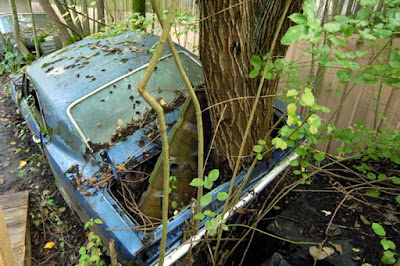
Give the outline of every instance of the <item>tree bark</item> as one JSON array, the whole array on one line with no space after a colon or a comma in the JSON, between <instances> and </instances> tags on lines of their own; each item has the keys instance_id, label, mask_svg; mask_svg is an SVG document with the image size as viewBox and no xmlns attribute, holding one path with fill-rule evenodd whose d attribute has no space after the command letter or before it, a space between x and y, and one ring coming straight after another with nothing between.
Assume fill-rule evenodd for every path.
<instances>
[{"instance_id":1,"label":"tree bark","mask_svg":"<svg viewBox=\"0 0 400 266\"><path fill-rule=\"evenodd\" d=\"M225 104L226 108L216 136L214 148L217 166L226 163L232 170L239 152L251 108L253 104L253 99L232 100L239 97L248 97L255 96L260 78L249 79L249 74L252 69L251 63L251 55L257 55L263 57L268 51L274 35L277 24L283 13L285 1L279 0L259 0L243 1L221 0L217 1L211 0L200 0L200 57L205 74L207 99L209 106L224 102L211 108L211 119L213 128L216 128ZM274 97L264 97L259 101L257 110L245 148L243 156L251 155L253 147L269 130L272 120ZM265 83L262 95L275 95L278 83L278 78ZM302 0L293 0L288 13L298 12L301 8ZM284 56L288 47L278 44L273 56ZM282 26L279 40L284 34L290 25L288 18Z\"/></svg>"},{"instance_id":2,"label":"tree bark","mask_svg":"<svg viewBox=\"0 0 400 266\"><path fill-rule=\"evenodd\" d=\"M57 8L64 19L68 27L72 32L72 34L79 36L81 39L83 33L78 30L73 21L71 14L68 9L65 0L55 0L54 3L56 4Z\"/></svg>"},{"instance_id":3,"label":"tree bark","mask_svg":"<svg viewBox=\"0 0 400 266\"><path fill-rule=\"evenodd\" d=\"M81 0L81 2L82 12L84 16L81 18L83 19L82 23L83 27L83 31L85 35L86 36L90 35L90 26L88 18L88 8L86 0Z\"/></svg>"},{"instance_id":4,"label":"tree bark","mask_svg":"<svg viewBox=\"0 0 400 266\"><path fill-rule=\"evenodd\" d=\"M50 2L47 0L39 0L39 2L49 20L53 23L53 27L56 29L60 36L60 38L64 45L67 45L69 41L70 35L66 27L59 19L57 15L53 9Z\"/></svg>"},{"instance_id":5,"label":"tree bark","mask_svg":"<svg viewBox=\"0 0 400 266\"><path fill-rule=\"evenodd\" d=\"M105 5L104 0L98 0L97 3L97 20L101 22L103 24L99 24L98 22L98 30L100 30L100 29L105 22Z\"/></svg>"},{"instance_id":6,"label":"tree bark","mask_svg":"<svg viewBox=\"0 0 400 266\"><path fill-rule=\"evenodd\" d=\"M71 7L75 5L75 3L71 0L67 0L67 4L69 8L68 8L72 18L73 23L74 23L79 33L80 31L83 35L83 31L81 23L77 13L75 9L77 7Z\"/></svg>"},{"instance_id":7,"label":"tree bark","mask_svg":"<svg viewBox=\"0 0 400 266\"><path fill-rule=\"evenodd\" d=\"M20 32L19 22L18 19L17 10L15 2L15 0L9 0L10 10L11 8L12 13L14 30L13 31L14 39L20 52L21 52L24 58L26 58L31 54L24 44L23 43L21 39Z\"/></svg>"},{"instance_id":8,"label":"tree bark","mask_svg":"<svg viewBox=\"0 0 400 266\"><path fill-rule=\"evenodd\" d=\"M132 0L132 13L140 13L141 16L145 17L145 0Z\"/></svg>"},{"instance_id":9,"label":"tree bark","mask_svg":"<svg viewBox=\"0 0 400 266\"><path fill-rule=\"evenodd\" d=\"M40 58L40 47L38 41L37 32L35 22L34 15L32 9L31 0L27 0L30 13L31 20L32 24L32 30L34 34L34 41L36 53L36 57L37 59Z\"/></svg>"}]
</instances>

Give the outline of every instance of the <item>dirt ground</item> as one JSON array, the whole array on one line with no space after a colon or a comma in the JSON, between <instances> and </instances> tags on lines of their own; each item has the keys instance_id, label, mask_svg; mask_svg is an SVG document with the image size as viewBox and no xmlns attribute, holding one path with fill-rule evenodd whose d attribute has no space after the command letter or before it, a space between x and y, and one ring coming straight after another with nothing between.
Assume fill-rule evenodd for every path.
<instances>
[{"instance_id":1,"label":"dirt ground","mask_svg":"<svg viewBox=\"0 0 400 266\"><path fill-rule=\"evenodd\" d=\"M31 135L22 118L18 113L15 105L12 101L9 91L9 82L6 76L0 76L0 83L0 188L0 194L7 194L25 190L30 190L30 203L29 210L32 244L32 265L74 265L78 263L78 250L84 243L86 237L82 224L72 210L70 210L58 191L54 183L54 178L38 146L32 142ZM52 248L44 248L49 243Z\"/></svg>"}]
</instances>

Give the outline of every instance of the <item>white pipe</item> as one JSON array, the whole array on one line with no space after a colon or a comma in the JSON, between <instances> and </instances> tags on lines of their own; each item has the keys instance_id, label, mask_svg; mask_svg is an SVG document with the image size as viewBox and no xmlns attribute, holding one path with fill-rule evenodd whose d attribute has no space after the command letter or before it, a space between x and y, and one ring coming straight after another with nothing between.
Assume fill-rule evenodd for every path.
<instances>
[{"instance_id":1,"label":"white pipe","mask_svg":"<svg viewBox=\"0 0 400 266\"><path fill-rule=\"evenodd\" d=\"M270 183L288 166L290 162L298 157L297 153L293 152L287 157L281 163L270 171L254 188L254 189L248 192L241 197L235 206L230 209L224 216L224 220L228 219L234 214L236 210L245 206L259 193ZM183 256L192 248L198 244L206 232L205 227L203 227L198 233L184 243L179 246L171 252L165 257L164 264L168 266L171 265ZM158 261L157 261L151 265L158 265Z\"/></svg>"}]
</instances>

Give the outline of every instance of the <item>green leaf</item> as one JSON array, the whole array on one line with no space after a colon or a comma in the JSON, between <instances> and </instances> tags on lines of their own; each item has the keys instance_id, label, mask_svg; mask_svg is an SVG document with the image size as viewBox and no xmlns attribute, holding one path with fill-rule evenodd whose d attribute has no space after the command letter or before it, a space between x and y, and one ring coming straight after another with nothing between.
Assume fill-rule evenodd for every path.
<instances>
[{"instance_id":1,"label":"green leaf","mask_svg":"<svg viewBox=\"0 0 400 266\"><path fill-rule=\"evenodd\" d=\"M351 75L349 70L340 70L336 72L336 74L341 84L342 83L346 83L350 81L351 81Z\"/></svg>"},{"instance_id":2,"label":"green leaf","mask_svg":"<svg viewBox=\"0 0 400 266\"><path fill-rule=\"evenodd\" d=\"M257 154L256 159L257 157L257 160L261 161L263 158L262 154Z\"/></svg>"},{"instance_id":3,"label":"green leaf","mask_svg":"<svg viewBox=\"0 0 400 266\"><path fill-rule=\"evenodd\" d=\"M314 20L316 17L316 9L315 0L304 0L303 5L303 11L304 15L309 19L307 20Z\"/></svg>"},{"instance_id":4,"label":"green leaf","mask_svg":"<svg viewBox=\"0 0 400 266\"><path fill-rule=\"evenodd\" d=\"M287 97L296 96L299 94L297 90L293 89L292 89L288 90L288 91L286 95Z\"/></svg>"},{"instance_id":5,"label":"green leaf","mask_svg":"<svg viewBox=\"0 0 400 266\"><path fill-rule=\"evenodd\" d=\"M297 147L299 148L296 148L295 152L300 156L304 156L308 154L306 153L308 153L306 149L302 147Z\"/></svg>"},{"instance_id":6,"label":"green leaf","mask_svg":"<svg viewBox=\"0 0 400 266\"><path fill-rule=\"evenodd\" d=\"M258 76L259 74L259 69L253 69L249 74L249 78L253 79L254 78Z\"/></svg>"},{"instance_id":7,"label":"green leaf","mask_svg":"<svg viewBox=\"0 0 400 266\"><path fill-rule=\"evenodd\" d=\"M262 153L263 147L264 146L259 145L255 145L253 148L254 152L260 153L261 151Z\"/></svg>"},{"instance_id":8,"label":"green leaf","mask_svg":"<svg viewBox=\"0 0 400 266\"><path fill-rule=\"evenodd\" d=\"M220 173L218 169L214 169L212 170L211 170L208 176L211 182L212 180L213 182L217 180L219 177Z\"/></svg>"},{"instance_id":9,"label":"green leaf","mask_svg":"<svg viewBox=\"0 0 400 266\"><path fill-rule=\"evenodd\" d=\"M266 141L262 139L259 139L258 142L259 145L264 145L262 146L266 145Z\"/></svg>"},{"instance_id":10,"label":"green leaf","mask_svg":"<svg viewBox=\"0 0 400 266\"><path fill-rule=\"evenodd\" d=\"M200 221L204 219L205 217L206 216L202 213L199 213L195 215L194 218L196 220L200 220Z\"/></svg>"},{"instance_id":11,"label":"green leaf","mask_svg":"<svg viewBox=\"0 0 400 266\"><path fill-rule=\"evenodd\" d=\"M81 255L85 255L86 253L86 248L85 247L81 247L79 250L79 254Z\"/></svg>"},{"instance_id":12,"label":"green leaf","mask_svg":"<svg viewBox=\"0 0 400 266\"><path fill-rule=\"evenodd\" d=\"M304 39L307 35L308 34L307 30L307 26L303 24L301 24L289 28L283 37L282 36L281 43L284 45L289 45L293 42Z\"/></svg>"},{"instance_id":13,"label":"green leaf","mask_svg":"<svg viewBox=\"0 0 400 266\"><path fill-rule=\"evenodd\" d=\"M200 187L204 185L204 181L199 178L195 178L191 181L190 186L196 187Z\"/></svg>"},{"instance_id":14,"label":"green leaf","mask_svg":"<svg viewBox=\"0 0 400 266\"><path fill-rule=\"evenodd\" d=\"M328 56L330 51L330 49L329 45L325 44L321 47L320 51L322 56Z\"/></svg>"},{"instance_id":15,"label":"green leaf","mask_svg":"<svg viewBox=\"0 0 400 266\"><path fill-rule=\"evenodd\" d=\"M307 23L307 19L303 14L297 13L293 13L293 14L289 16L289 20L290 19L297 24L303 24Z\"/></svg>"},{"instance_id":16,"label":"green leaf","mask_svg":"<svg viewBox=\"0 0 400 266\"><path fill-rule=\"evenodd\" d=\"M384 29L374 28L373 31L372 30L374 36L378 39L384 39L388 38L392 36L392 31L387 29Z\"/></svg>"},{"instance_id":17,"label":"green leaf","mask_svg":"<svg viewBox=\"0 0 400 266\"><path fill-rule=\"evenodd\" d=\"M210 210L206 210L202 213L205 213L203 214L209 217L214 217L215 215L216 214L212 211Z\"/></svg>"},{"instance_id":18,"label":"green leaf","mask_svg":"<svg viewBox=\"0 0 400 266\"><path fill-rule=\"evenodd\" d=\"M398 177L394 177L392 180L392 182L396 185L400 185L400 178Z\"/></svg>"},{"instance_id":19,"label":"green leaf","mask_svg":"<svg viewBox=\"0 0 400 266\"><path fill-rule=\"evenodd\" d=\"M396 198L396 201L399 205L400 203L400 196L399 194Z\"/></svg>"},{"instance_id":20,"label":"green leaf","mask_svg":"<svg viewBox=\"0 0 400 266\"><path fill-rule=\"evenodd\" d=\"M211 189L213 185L213 181L210 180L209 177L205 176L204 181L204 188L209 189Z\"/></svg>"},{"instance_id":21,"label":"green leaf","mask_svg":"<svg viewBox=\"0 0 400 266\"><path fill-rule=\"evenodd\" d=\"M335 33L341 30L342 24L338 22L334 21L335 22L329 22L324 24L323 29L328 32L333 33Z\"/></svg>"},{"instance_id":22,"label":"green leaf","mask_svg":"<svg viewBox=\"0 0 400 266\"><path fill-rule=\"evenodd\" d=\"M367 40L372 41L376 40L377 38L371 34L369 33L369 29L364 29L366 30L360 30L359 32L360 36L361 36Z\"/></svg>"},{"instance_id":23,"label":"green leaf","mask_svg":"<svg viewBox=\"0 0 400 266\"><path fill-rule=\"evenodd\" d=\"M217 199L220 201L225 201L228 197L228 193L224 192L219 192L217 195Z\"/></svg>"},{"instance_id":24,"label":"green leaf","mask_svg":"<svg viewBox=\"0 0 400 266\"><path fill-rule=\"evenodd\" d=\"M375 197L373 198L378 198L380 195L380 191L375 189L367 189L365 193L368 196Z\"/></svg>"},{"instance_id":25,"label":"green leaf","mask_svg":"<svg viewBox=\"0 0 400 266\"><path fill-rule=\"evenodd\" d=\"M322 153L318 153L314 154L314 159L319 162L323 161L325 158L324 154Z\"/></svg>"},{"instance_id":26,"label":"green leaf","mask_svg":"<svg viewBox=\"0 0 400 266\"><path fill-rule=\"evenodd\" d=\"M342 47L346 47L347 45L346 41L338 37L335 37L334 35L330 37L330 41L336 46Z\"/></svg>"},{"instance_id":27,"label":"green leaf","mask_svg":"<svg viewBox=\"0 0 400 266\"><path fill-rule=\"evenodd\" d=\"M376 174L372 173L373 172L368 172L367 174L367 178L371 180L376 180Z\"/></svg>"},{"instance_id":28,"label":"green leaf","mask_svg":"<svg viewBox=\"0 0 400 266\"><path fill-rule=\"evenodd\" d=\"M296 175L300 175L301 173L301 171L300 170L296 170L292 172Z\"/></svg>"},{"instance_id":29,"label":"green leaf","mask_svg":"<svg viewBox=\"0 0 400 266\"><path fill-rule=\"evenodd\" d=\"M316 126L312 125L309 127L309 132L314 135L316 135L318 132L318 128Z\"/></svg>"},{"instance_id":30,"label":"green leaf","mask_svg":"<svg viewBox=\"0 0 400 266\"><path fill-rule=\"evenodd\" d=\"M396 259L394 257L394 253L391 251L384 251L382 258L381 257L381 262L383 262L385 264L394 264L396 263Z\"/></svg>"},{"instance_id":31,"label":"green leaf","mask_svg":"<svg viewBox=\"0 0 400 266\"><path fill-rule=\"evenodd\" d=\"M201 204L201 206L205 206L207 205L211 202L212 198L211 194L205 194L207 195L203 195L200 200Z\"/></svg>"},{"instance_id":32,"label":"green leaf","mask_svg":"<svg viewBox=\"0 0 400 266\"><path fill-rule=\"evenodd\" d=\"M379 180L387 178L388 177L384 174L379 174L378 177Z\"/></svg>"},{"instance_id":33,"label":"green leaf","mask_svg":"<svg viewBox=\"0 0 400 266\"><path fill-rule=\"evenodd\" d=\"M303 101L305 106L311 106L315 103L315 99L313 94L310 88L305 88L304 93L303 92L301 99L302 97L302 101Z\"/></svg>"},{"instance_id":34,"label":"green leaf","mask_svg":"<svg viewBox=\"0 0 400 266\"><path fill-rule=\"evenodd\" d=\"M94 223L99 224L103 224L103 221L99 219L94 219Z\"/></svg>"},{"instance_id":35,"label":"green leaf","mask_svg":"<svg viewBox=\"0 0 400 266\"><path fill-rule=\"evenodd\" d=\"M294 117L296 114L297 107L296 104L292 103L290 103L289 105L288 103L287 110L288 115Z\"/></svg>"},{"instance_id":36,"label":"green leaf","mask_svg":"<svg viewBox=\"0 0 400 266\"><path fill-rule=\"evenodd\" d=\"M279 149L285 150L287 147L287 143L282 139L277 137L273 139L271 143L276 146L274 147L277 149L281 148Z\"/></svg>"},{"instance_id":37,"label":"green leaf","mask_svg":"<svg viewBox=\"0 0 400 266\"><path fill-rule=\"evenodd\" d=\"M378 4L378 0L360 0L359 3L359 5L366 7L373 7L377 5Z\"/></svg>"},{"instance_id":38,"label":"green leaf","mask_svg":"<svg viewBox=\"0 0 400 266\"><path fill-rule=\"evenodd\" d=\"M288 164L291 166L295 167L299 165L299 161L297 160L293 160Z\"/></svg>"},{"instance_id":39,"label":"green leaf","mask_svg":"<svg viewBox=\"0 0 400 266\"><path fill-rule=\"evenodd\" d=\"M260 57L255 55L252 55L251 58L251 64L253 65L254 69L259 69L257 70L261 69L262 61Z\"/></svg>"},{"instance_id":40,"label":"green leaf","mask_svg":"<svg viewBox=\"0 0 400 266\"><path fill-rule=\"evenodd\" d=\"M171 207L174 209L177 209L178 205L176 201L172 201L171 203Z\"/></svg>"},{"instance_id":41,"label":"green leaf","mask_svg":"<svg viewBox=\"0 0 400 266\"><path fill-rule=\"evenodd\" d=\"M368 54L368 51L364 50L358 50L355 52L357 57L363 57Z\"/></svg>"},{"instance_id":42,"label":"green leaf","mask_svg":"<svg viewBox=\"0 0 400 266\"><path fill-rule=\"evenodd\" d=\"M382 246L384 249L385 250L391 249L392 250L396 250L396 246L394 242L390 240L388 240L385 238L380 241L380 242Z\"/></svg>"},{"instance_id":43,"label":"green leaf","mask_svg":"<svg viewBox=\"0 0 400 266\"><path fill-rule=\"evenodd\" d=\"M385 237L386 234L385 230L380 224L376 223L372 223L372 228L375 234L379 236Z\"/></svg>"}]
</instances>

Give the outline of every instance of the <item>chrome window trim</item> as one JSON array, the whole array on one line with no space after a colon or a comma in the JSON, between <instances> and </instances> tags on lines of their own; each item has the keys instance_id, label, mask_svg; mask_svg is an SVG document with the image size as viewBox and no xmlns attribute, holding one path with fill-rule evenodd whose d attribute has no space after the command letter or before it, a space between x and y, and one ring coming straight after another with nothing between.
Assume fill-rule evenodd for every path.
<instances>
[{"instance_id":1,"label":"chrome window trim","mask_svg":"<svg viewBox=\"0 0 400 266\"><path fill-rule=\"evenodd\" d=\"M71 113L71 109L76 105L90 97L95 94L99 92L113 84L139 71L148 67L149 63L137 68L136 69L121 76L103 85L87 94L71 103L68 107L66 113L72 124L77 131L80 136L89 150L93 153L93 149L90 147L88 139L83 132L73 117ZM201 64L198 59L194 57L187 52L185 51L178 51L178 54L182 53L186 55L190 58L196 63L200 66L201 66ZM172 53L169 54L164 56L159 59L159 61L167 58L172 56Z\"/></svg>"}]
</instances>

